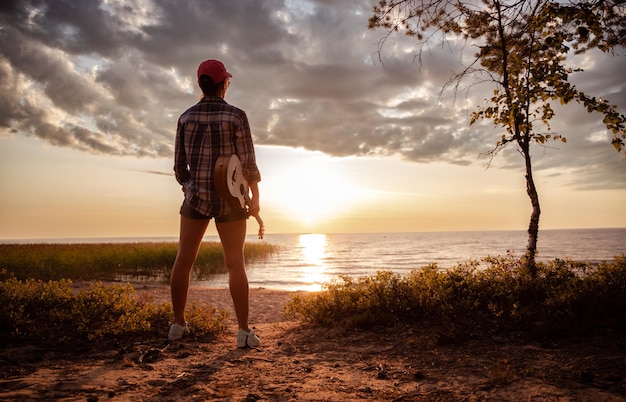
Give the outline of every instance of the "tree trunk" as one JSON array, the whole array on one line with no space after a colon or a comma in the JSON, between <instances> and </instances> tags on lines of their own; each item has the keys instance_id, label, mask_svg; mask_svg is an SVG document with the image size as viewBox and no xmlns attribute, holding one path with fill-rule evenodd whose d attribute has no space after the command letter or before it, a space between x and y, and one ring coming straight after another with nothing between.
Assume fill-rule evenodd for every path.
<instances>
[{"instance_id":1,"label":"tree trunk","mask_svg":"<svg viewBox=\"0 0 626 402\"><path fill-rule=\"evenodd\" d=\"M527 249L524 260L524 265L533 279L537 274L537 270L535 260L537 245L539 225L539 219L541 213L539 199L532 173L532 169L531 158L528 145L523 150L525 160L526 174L527 193L531 201L532 209L528 231L528 242Z\"/></svg>"}]
</instances>

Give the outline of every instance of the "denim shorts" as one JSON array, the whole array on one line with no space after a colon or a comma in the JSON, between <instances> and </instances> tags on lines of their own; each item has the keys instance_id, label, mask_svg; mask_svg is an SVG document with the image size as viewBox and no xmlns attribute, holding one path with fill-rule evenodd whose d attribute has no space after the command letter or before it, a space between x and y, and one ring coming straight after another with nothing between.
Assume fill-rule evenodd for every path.
<instances>
[{"instance_id":1,"label":"denim shorts","mask_svg":"<svg viewBox=\"0 0 626 402\"><path fill-rule=\"evenodd\" d=\"M203 214L199 212L194 209L185 201L182 205L180 209L180 214L185 217L190 219L199 220L211 219L214 218L216 222L228 222L247 219L248 215L246 209L231 210L225 215L218 217Z\"/></svg>"}]
</instances>

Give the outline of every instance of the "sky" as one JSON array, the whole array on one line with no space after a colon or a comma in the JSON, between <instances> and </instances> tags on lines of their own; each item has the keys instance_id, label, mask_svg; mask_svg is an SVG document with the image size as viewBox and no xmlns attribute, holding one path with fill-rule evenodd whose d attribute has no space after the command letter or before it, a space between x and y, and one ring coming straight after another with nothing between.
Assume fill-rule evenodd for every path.
<instances>
[{"instance_id":1,"label":"sky","mask_svg":"<svg viewBox=\"0 0 626 402\"><path fill-rule=\"evenodd\" d=\"M206 59L221 59L233 76L226 100L248 113L260 169L261 213L268 233L331 233L496 230L527 230L531 208L526 192L522 157L513 146L506 148L492 160L484 156L502 135L488 120L469 126L470 115L495 89L488 84L468 85L456 94L441 89L471 56L453 42L427 48L419 62L417 42L401 35L392 35L379 47L387 32L366 29L376 0L211 0L100 0L80 1L4 0L0 10L0 240L25 239L177 236L182 192L173 175L173 151L177 116L201 98L195 75L199 63ZM580 105L558 107L551 129L567 137L567 142L533 147L534 172L542 208L540 229L626 227L626 157L613 149L599 115L588 114ZM626 113L625 56L621 48L613 56L591 53L570 60L585 71L571 75L578 89L606 99ZM249 221L249 233L257 232L256 221Z\"/></svg>"}]
</instances>

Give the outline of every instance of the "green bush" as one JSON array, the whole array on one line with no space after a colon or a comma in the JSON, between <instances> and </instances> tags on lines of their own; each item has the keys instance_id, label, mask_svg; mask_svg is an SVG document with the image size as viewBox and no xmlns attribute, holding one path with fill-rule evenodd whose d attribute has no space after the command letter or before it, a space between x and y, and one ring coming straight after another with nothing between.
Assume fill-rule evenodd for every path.
<instances>
[{"instance_id":1,"label":"green bush","mask_svg":"<svg viewBox=\"0 0 626 402\"><path fill-rule=\"evenodd\" d=\"M164 338L173 314L170 302L158 305L149 299L139 299L132 285L120 285L106 286L100 283L94 283L87 289L75 291L70 280L48 281L30 279L23 281L12 277L0 283L0 339L5 343L29 343L72 347L102 345L118 341L127 341L141 338L154 337ZM191 304L190 308L189 321L195 337L211 338L224 330L227 313L212 306Z\"/></svg>"},{"instance_id":2,"label":"green bush","mask_svg":"<svg viewBox=\"0 0 626 402\"><path fill-rule=\"evenodd\" d=\"M603 263L596 266L579 262L560 260L539 264L537 277L531 278L523 268L521 261L512 257L487 258L460 264L451 269L443 270L434 265L423 267L403 276L386 271L378 272L377 276L356 278L343 277L340 282L330 283L321 293L296 296L286 306L287 315L313 324L333 326L342 325L347 328L368 328L374 326L407 325L428 325L452 333L461 333L532 330L539 334L556 333L579 333L601 328L623 330L626 316L626 256L620 255L611 263Z\"/></svg>"}]
</instances>

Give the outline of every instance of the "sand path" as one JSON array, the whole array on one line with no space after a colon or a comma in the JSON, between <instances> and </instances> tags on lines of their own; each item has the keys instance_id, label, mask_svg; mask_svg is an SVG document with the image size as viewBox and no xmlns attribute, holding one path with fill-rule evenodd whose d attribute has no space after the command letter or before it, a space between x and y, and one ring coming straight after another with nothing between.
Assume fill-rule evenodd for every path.
<instances>
[{"instance_id":1,"label":"sand path","mask_svg":"<svg viewBox=\"0 0 626 402\"><path fill-rule=\"evenodd\" d=\"M209 344L189 337L169 345L165 339L151 339L144 342L79 358L31 348L4 350L0 356L4 371L0 379L0 400L117 401L351 401L364 400L387 401L626 401L626 343L615 336L599 336L581 341L571 340L540 345L509 338L500 340L471 340L449 345L437 344L429 335L392 330L371 332L345 331L333 328L311 328L283 318L283 306L294 294L254 288L251 292L251 320L262 340L261 348L241 350L235 347L236 324L232 321L231 330ZM194 288L190 292L190 301L207 301L232 312L228 290ZM169 291L164 285L136 286L139 293L146 292L159 301L169 301Z\"/></svg>"}]
</instances>

